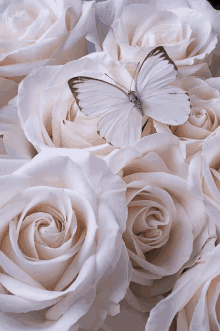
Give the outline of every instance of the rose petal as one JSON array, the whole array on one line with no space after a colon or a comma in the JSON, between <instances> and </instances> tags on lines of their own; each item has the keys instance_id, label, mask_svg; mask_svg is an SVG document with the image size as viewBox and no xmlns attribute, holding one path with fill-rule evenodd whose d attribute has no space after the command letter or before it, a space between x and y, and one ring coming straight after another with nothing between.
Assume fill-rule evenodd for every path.
<instances>
[{"instance_id":1,"label":"rose petal","mask_svg":"<svg viewBox=\"0 0 220 331\"><path fill-rule=\"evenodd\" d=\"M202 285L207 286L206 281L211 278L212 279L219 274L218 265L219 264L215 262L219 259L219 252L220 246L218 245L212 252L208 260L200 263L182 275L177 282L171 294L166 298L159 303L151 312L145 328L146 331L160 331L164 330L168 331L170 325L173 319L177 312L181 310L182 306L183 308L195 294ZM197 318L196 324L197 326L199 322ZM169 311L168 315L166 313L167 308ZM154 323L156 319L157 323ZM172 311L169 310L172 308Z\"/></svg>"},{"instance_id":2,"label":"rose petal","mask_svg":"<svg viewBox=\"0 0 220 331\"><path fill-rule=\"evenodd\" d=\"M19 160L11 159L13 160L7 159L1 159L1 163L0 176L2 176L10 174L18 169L22 166L26 164L27 162L27 160Z\"/></svg>"},{"instance_id":3,"label":"rose petal","mask_svg":"<svg viewBox=\"0 0 220 331\"><path fill-rule=\"evenodd\" d=\"M17 98L11 100L8 106L3 107L1 110L0 117L1 121L0 126L0 130L3 134L3 139L5 148L9 156L14 159L29 159L33 157L36 153L36 151L32 145L27 139L22 129L18 115L16 104Z\"/></svg>"},{"instance_id":4,"label":"rose petal","mask_svg":"<svg viewBox=\"0 0 220 331\"><path fill-rule=\"evenodd\" d=\"M1 266L5 272L14 278L18 279L17 280L29 285L35 287L39 289L44 289L44 288L41 284L36 281L31 277L23 270L19 267L18 268L17 264L12 261L1 251L0 253L1 259Z\"/></svg>"},{"instance_id":5,"label":"rose petal","mask_svg":"<svg viewBox=\"0 0 220 331\"><path fill-rule=\"evenodd\" d=\"M40 302L24 299L17 296L7 295L0 295L0 303L1 311L7 313L26 313L32 311L38 311L56 303L58 301L57 299L48 301Z\"/></svg>"},{"instance_id":6,"label":"rose petal","mask_svg":"<svg viewBox=\"0 0 220 331\"><path fill-rule=\"evenodd\" d=\"M182 21L189 23L191 27L193 32L191 37L196 39L195 40L195 45L193 48L190 44L190 46L192 49L190 56L194 56L201 48L206 42L207 41L211 31L211 24L206 18L205 22L205 26L200 26L199 22L201 22L201 14L194 10L189 8L182 8L180 9L173 9L172 12L176 14L181 20ZM198 26L199 26L201 27L199 29Z\"/></svg>"}]
</instances>

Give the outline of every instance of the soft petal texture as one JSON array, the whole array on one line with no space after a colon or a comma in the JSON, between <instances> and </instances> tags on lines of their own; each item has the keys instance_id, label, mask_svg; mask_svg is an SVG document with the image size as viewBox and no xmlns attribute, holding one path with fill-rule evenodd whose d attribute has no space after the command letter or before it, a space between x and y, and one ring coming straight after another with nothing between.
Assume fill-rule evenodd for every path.
<instances>
[{"instance_id":1,"label":"soft petal texture","mask_svg":"<svg viewBox=\"0 0 220 331\"><path fill-rule=\"evenodd\" d=\"M123 171L126 175L134 172L134 170L137 172L151 171L156 172L164 172L173 174L182 177L186 179L188 175L188 166L184 159L184 152L180 140L174 136L164 133L166 134L161 134L153 135L144 138L139 142L132 148L128 148L121 151L115 151L110 154L105 158L111 170L115 173L119 173L123 168Z\"/></svg>"},{"instance_id":2,"label":"soft petal texture","mask_svg":"<svg viewBox=\"0 0 220 331\"><path fill-rule=\"evenodd\" d=\"M14 330L69 330L72 326L75 331L81 329L99 330L108 314L115 315L120 311L119 301L123 299L129 284L131 273L127 251L122 240L122 233L125 229L127 214L125 195L126 185L120 178L112 173L107 166L106 162L82 150L50 149L39 154L30 161L18 160L0 159L1 167L0 180L2 189L0 199L0 240L1 244L0 261L0 298L2 326Z\"/></svg>"},{"instance_id":3,"label":"soft petal texture","mask_svg":"<svg viewBox=\"0 0 220 331\"><path fill-rule=\"evenodd\" d=\"M113 172L118 173L127 185L126 195L128 207L128 216L126 229L124 233L123 238L129 254L133 269L131 282L125 298L134 309L143 312L148 312L161 300L167 295L184 269L195 264L201 254L204 245L210 241L207 251L213 249L216 236L216 225L211 223L212 215L207 212L205 204L197 193L189 191L189 172L188 165L184 158L185 151L181 141L171 134L154 134L141 139L139 143L130 148L112 152L105 159Z\"/></svg>"},{"instance_id":4,"label":"soft petal texture","mask_svg":"<svg viewBox=\"0 0 220 331\"><path fill-rule=\"evenodd\" d=\"M158 133L166 132L171 132L182 140L186 148L186 157L188 160L196 153L202 150L203 143L208 139L213 136L219 135L220 113L220 77L214 77L203 80L197 77L190 77L182 79L179 83L182 88L187 91L190 97L191 107L191 111L188 121L182 125L176 126L167 126L154 120L154 125Z\"/></svg>"},{"instance_id":5,"label":"soft petal texture","mask_svg":"<svg viewBox=\"0 0 220 331\"><path fill-rule=\"evenodd\" d=\"M13 159L13 163L11 159L7 158L3 157L5 158L1 158L1 163L0 176L6 175L10 174L18 169L22 166L26 164L27 162L28 161L23 159L19 160Z\"/></svg>"},{"instance_id":6,"label":"soft petal texture","mask_svg":"<svg viewBox=\"0 0 220 331\"><path fill-rule=\"evenodd\" d=\"M219 169L220 161L220 155L219 151L220 139L219 134L206 140L203 145L202 152L197 153L192 157L190 161L188 183L190 188L197 194L206 199L217 208L218 212L220 211L219 207L220 201L220 187L219 182L220 178L219 174L220 168Z\"/></svg>"},{"instance_id":7,"label":"soft petal texture","mask_svg":"<svg viewBox=\"0 0 220 331\"><path fill-rule=\"evenodd\" d=\"M184 273L178 280L175 285L171 294L157 305L151 312L144 331L168 331L170 325L176 314L177 314L177 331L184 330L197 330L201 329L213 331L220 329L219 318L219 286L220 272L219 268L220 244L217 247L196 265Z\"/></svg>"},{"instance_id":8,"label":"soft petal texture","mask_svg":"<svg viewBox=\"0 0 220 331\"><path fill-rule=\"evenodd\" d=\"M8 105L4 107L0 110L0 133L3 134L3 141L5 150L5 154L9 157L15 159L27 159L31 158L36 155L36 151L31 143L27 139L22 129L18 115L16 107L17 98L12 99Z\"/></svg>"},{"instance_id":9,"label":"soft petal texture","mask_svg":"<svg viewBox=\"0 0 220 331\"><path fill-rule=\"evenodd\" d=\"M138 2L136 0L121 0L117 1L113 0L109 0L107 1L101 1L97 3L97 12L98 14L101 18L104 23L107 24L111 25L113 22L114 18L117 18L121 16L122 11L124 7L130 4L134 4ZM138 3L146 5L150 5L154 4L154 6L158 9L167 10L177 8L188 7L188 1L182 0L181 0L176 3L174 3L168 0L167 1L159 0L153 3L153 1L149 0L139 0ZM105 10L108 9L107 13L106 14Z\"/></svg>"},{"instance_id":10,"label":"soft petal texture","mask_svg":"<svg viewBox=\"0 0 220 331\"><path fill-rule=\"evenodd\" d=\"M218 40L217 37L219 33L218 21L219 15L218 11L213 9L207 1L201 1L201 6L198 1L180 1L176 2L155 0L157 1L145 0L140 1L132 0L124 0L120 1L112 0L97 2L96 9L98 18L97 22L99 29L99 33L103 42L103 49L109 53L113 58L117 58L123 62L137 62L142 61L153 48L160 45L164 45L170 57L175 61L178 66L185 66L192 65L203 62L207 60L209 64L211 58L207 58L209 54L215 49ZM101 23L112 27L109 29L101 29Z\"/></svg>"},{"instance_id":11,"label":"soft petal texture","mask_svg":"<svg viewBox=\"0 0 220 331\"><path fill-rule=\"evenodd\" d=\"M44 0L35 2L23 0L9 3L4 0L0 9L0 46L1 50L0 55L0 76L12 79L18 82L32 70L43 65L49 65L65 63L71 60L79 58L87 53L86 41L85 36L98 45L99 44L95 25L95 3L80 0L58 1L53 0L49 1Z\"/></svg>"}]
</instances>

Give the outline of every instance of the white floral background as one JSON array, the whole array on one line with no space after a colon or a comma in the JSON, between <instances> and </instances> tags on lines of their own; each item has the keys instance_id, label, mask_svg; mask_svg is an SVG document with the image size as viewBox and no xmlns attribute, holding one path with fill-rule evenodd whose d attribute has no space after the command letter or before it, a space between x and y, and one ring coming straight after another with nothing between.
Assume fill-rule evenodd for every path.
<instances>
[{"instance_id":1,"label":"white floral background","mask_svg":"<svg viewBox=\"0 0 220 331\"><path fill-rule=\"evenodd\" d=\"M220 112L220 7L214 8L207 0L99 0L95 1L73 0L0 0L0 308L0 329L12 331L25 330L66 331L220 331ZM132 146L120 149L109 143L97 133L98 116L90 117L81 112L67 82L73 77L84 76L101 79L113 84L109 76L128 89L137 64L142 62L149 52L161 45L178 68L178 77L170 84L188 93L192 109L187 121L178 125L165 124L146 115L148 121L138 141Z\"/></svg>"}]
</instances>

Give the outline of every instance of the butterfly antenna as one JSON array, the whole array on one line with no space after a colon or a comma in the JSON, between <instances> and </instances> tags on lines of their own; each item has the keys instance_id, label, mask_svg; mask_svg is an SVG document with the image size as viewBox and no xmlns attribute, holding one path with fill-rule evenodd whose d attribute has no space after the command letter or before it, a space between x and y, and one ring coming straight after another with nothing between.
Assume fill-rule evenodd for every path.
<instances>
[{"instance_id":1,"label":"butterfly antenna","mask_svg":"<svg viewBox=\"0 0 220 331\"><path fill-rule=\"evenodd\" d=\"M107 76L115 82L123 87L127 90L130 91L128 89L121 84L116 81L108 75L105 73L106 77Z\"/></svg>"},{"instance_id":2,"label":"butterfly antenna","mask_svg":"<svg viewBox=\"0 0 220 331\"><path fill-rule=\"evenodd\" d=\"M132 82L133 82L137 69L140 63L139 61L138 63L135 70L131 83L130 88L130 92L131 90Z\"/></svg>"}]
</instances>

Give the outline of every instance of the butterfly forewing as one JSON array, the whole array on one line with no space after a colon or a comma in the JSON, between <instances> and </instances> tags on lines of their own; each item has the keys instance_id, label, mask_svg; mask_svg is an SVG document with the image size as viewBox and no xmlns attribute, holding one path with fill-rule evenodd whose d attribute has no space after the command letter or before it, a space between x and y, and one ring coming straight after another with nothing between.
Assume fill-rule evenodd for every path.
<instances>
[{"instance_id":1,"label":"butterfly forewing","mask_svg":"<svg viewBox=\"0 0 220 331\"><path fill-rule=\"evenodd\" d=\"M136 82L136 90L142 102L142 109L145 115L152 117L154 119L166 124L177 125L185 123L189 117L190 111L190 105L189 94L180 88L168 86L176 77L178 72L175 63L171 60L162 46L160 46L150 52L143 62L138 74Z\"/></svg>"},{"instance_id":2,"label":"butterfly forewing","mask_svg":"<svg viewBox=\"0 0 220 331\"><path fill-rule=\"evenodd\" d=\"M70 89L72 92L81 111L86 115L91 116L95 116L100 115L112 109L112 107L115 107L122 102L127 101L128 98L126 93L120 89L113 85L107 82L93 78L81 76L71 78L68 82Z\"/></svg>"},{"instance_id":3,"label":"butterfly forewing","mask_svg":"<svg viewBox=\"0 0 220 331\"><path fill-rule=\"evenodd\" d=\"M121 148L133 145L135 143L140 139L141 132L142 116L133 106L129 101L128 96L123 90L107 82L93 78L81 76L82 77L74 77L68 81L69 87L73 94L80 109L85 115L94 116L102 115L99 121L97 130L101 137L102 137L115 146Z\"/></svg>"},{"instance_id":4,"label":"butterfly forewing","mask_svg":"<svg viewBox=\"0 0 220 331\"><path fill-rule=\"evenodd\" d=\"M175 63L170 59L165 50L162 46L160 46L151 51L147 56L140 67L138 75L136 81L136 90L140 96L146 96L152 94L156 90L172 82L176 77L178 72Z\"/></svg>"}]
</instances>

